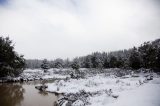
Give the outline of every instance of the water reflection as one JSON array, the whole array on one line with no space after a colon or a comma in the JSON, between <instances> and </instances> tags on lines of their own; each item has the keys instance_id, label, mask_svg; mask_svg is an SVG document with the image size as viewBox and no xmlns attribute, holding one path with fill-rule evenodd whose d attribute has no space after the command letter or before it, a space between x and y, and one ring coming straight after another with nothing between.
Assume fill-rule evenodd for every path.
<instances>
[{"instance_id":1,"label":"water reflection","mask_svg":"<svg viewBox=\"0 0 160 106\"><path fill-rule=\"evenodd\" d=\"M42 84L49 83L45 81L29 81L31 82L17 83L0 83L0 106L53 106L54 102L58 100L59 95L55 95L54 93L40 92L39 90L35 89L35 85L40 84ZM52 83L55 81L49 81L50 84L50 82Z\"/></svg>"},{"instance_id":2,"label":"water reflection","mask_svg":"<svg viewBox=\"0 0 160 106\"><path fill-rule=\"evenodd\" d=\"M21 105L21 101L24 99L23 94L25 91L22 86L21 84L1 84L0 87L0 105L3 106L20 106Z\"/></svg>"}]
</instances>

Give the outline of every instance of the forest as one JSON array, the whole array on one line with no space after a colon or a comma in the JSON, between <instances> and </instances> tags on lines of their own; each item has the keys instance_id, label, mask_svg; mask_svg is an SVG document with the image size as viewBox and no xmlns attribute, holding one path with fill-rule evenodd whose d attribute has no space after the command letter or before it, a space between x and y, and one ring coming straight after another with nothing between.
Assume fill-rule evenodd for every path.
<instances>
[{"instance_id":1,"label":"forest","mask_svg":"<svg viewBox=\"0 0 160 106\"><path fill-rule=\"evenodd\" d=\"M135 47L128 49L109 52L94 52L91 54L84 56L80 57L76 57L73 59L72 60L66 59L57 58L57 59L50 61L46 59L42 60L34 59L27 59L25 63L26 63L25 67L34 69L37 68L41 68L42 63L43 64L45 64L49 67L47 68L70 68L73 64L77 64L80 68L97 68L101 69L106 68L114 68L133 69L138 69L143 68L157 70L160 68L160 39L155 39L157 40L145 42L138 47Z\"/></svg>"}]
</instances>

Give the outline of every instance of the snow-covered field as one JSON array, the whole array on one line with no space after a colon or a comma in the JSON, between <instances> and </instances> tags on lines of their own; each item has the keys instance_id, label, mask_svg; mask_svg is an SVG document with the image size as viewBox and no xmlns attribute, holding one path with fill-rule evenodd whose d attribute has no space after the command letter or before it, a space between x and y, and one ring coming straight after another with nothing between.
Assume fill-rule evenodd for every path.
<instances>
[{"instance_id":1,"label":"snow-covered field","mask_svg":"<svg viewBox=\"0 0 160 106\"><path fill-rule=\"evenodd\" d=\"M51 69L46 73L45 73L41 70L32 70L28 69L23 72L22 76L26 78L42 78L40 79L60 78L60 80L57 80L53 83L47 83L48 89L47 87L46 91L51 92L62 93L66 95L75 94L81 93L82 91L89 96L79 95L78 96L80 97L76 97L77 100L73 102L71 106L160 106L160 76L155 73L147 73L142 71L138 73L130 72L130 74L122 75L121 77L117 77L114 72L115 71L116 73L115 69L106 69L104 73L88 74L84 78L74 79L70 78L69 73L68 69ZM65 106L69 101L65 100L67 101L63 101L62 106ZM82 71L86 71L88 69L81 69ZM113 73L110 72L113 70ZM65 73L65 71L68 71L68 72ZM152 79L153 76L153 81Z\"/></svg>"},{"instance_id":2,"label":"snow-covered field","mask_svg":"<svg viewBox=\"0 0 160 106\"><path fill-rule=\"evenodd\" d=\"M43 79L41 80L46 79L64 79L71 76L64 74L59 74L59 71L64 72L67 70L65 69L50 69L46 72L42 71L44 70L38 69L27 69L25 70L24 70L22 74L19 76L25 79L31 80L35 80L36 78L36 80Z\"/></svg>"},{"instance_id":3,"label":"snow-covered field","mask_svg":"<svg viewBox=\"0 0 160 106\"><path fill-rule=\"evenodd\" d=\"M127 90L123 92L120 93L120 97L113 103L108 104L107 106L160 106L160 78L156 78L154 79L148 83L141 86L137 88L127 91ZM100 106L98 105L91 105L94 106Z\"/></svg>"},{"instance_id":4,"label":"snow-covered field","mask_svg":"<svg viewBox=\"0 0 160 106\"><path fill-rule=\"evenodd\" d=\"M159 76L154 73L147 74L141 73L135 76L134 78L132 75L127 75L122 77L108 76L103 75L105 74L100 74L88 77L84 79L71 79L66 81L62 80L56 82L51 84L47 84L48 86L47 91L51 92L55 92L68 94L72 93L74 94L84 90L86 92L88 92L93 95L90 96L86 98L88 102L89 103L84 105L93 106L142 106L160 106L160 92L159 94L160 88L160 80ZM154 77L152 81L147 80L147 76L152 76ZM73 104L76 106L82 106L85 104L82 102L77 103L79 104Z\"/></svg>"}]
</instances>

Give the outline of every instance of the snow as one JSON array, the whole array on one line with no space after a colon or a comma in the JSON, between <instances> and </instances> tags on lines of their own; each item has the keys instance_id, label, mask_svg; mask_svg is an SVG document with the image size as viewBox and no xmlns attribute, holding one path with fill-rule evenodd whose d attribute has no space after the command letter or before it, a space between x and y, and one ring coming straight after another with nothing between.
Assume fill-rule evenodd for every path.
<instances>
[{"instance_id":1,"label":"snow","mask_svg":"<svg viewBox=\"0 0 160 106\"><path fill-rule=\"evenodd\" d=\"M122 92L120 97L117 101L112 104L108 104L107 106L160 106L160 92L159 94L160 90L160 78L157 78L152 81L140 87L130 91L126 91ZM95 106L97 105L93 105L91 106Z\"/></svg>"},{"instance_id":2,"label":"snow","mask_svg":"<svg viewBox=\"0 0 160 106\"><path fill-rule=\"evenodd\" d=\"M157 78L152 81L148 83L134 89L130 90L125 90L121 92L119 92L119 96L120 95L118 99L114 99L106 96L105 94L98 96L90 98L90 102L93 103L89 106L107 106L105 105L110 106L160 106L160 78Z\"/></svg>"},{"instance_id":3,"label":"snow","mask_svg":"<svg viewBox=\"0 0 160 106\"><path fill-rule=\"evenodd\" d=\"M52 92L62 93L66 94L73 93L73 94L78 93L83 90L88 93L93 94L86 98L89 103L87 106L160 106L160 77L155 73L142 73L144 72L129 74L121 77L117 77L113 74L109 73L91 74L87 74L85 78L75 79L71 79L68 73L70 69L50 69L45 73L40 69L33 69L35 70L30 69L26 69L21 75L21 77L29 79L37 78L38 79L61 79L51 83L47 83L45 84L49 87L45 91ZM84 102L80 100L76 100L72 105L73 106L84 106ZM150 76L153 76L153 80L146 80L151 78L150 77ZM63 105L64 106L69 102L65 101ZM85 69L81 69L81 71L87 71L87 69L83 68ZM113 69L109 69L110 73ZM68 79L66 81L66 78L70 78ZM107 69L106 72L108 71Z\"/></svg>"},{"instance_id":4,"label":"snow","mask_svg":"<svg viewBox=\"0 0 160 106\"><path fill-rule=\"evenodd\" d=\"M66 93L76 93L82 90L85 90L87 92L94 92L107 90L111 89L115 91L121 91L125 89L131 89L135 87L140 85L139 80L145 81L144 80L146 79L142 78L137 78L123 79L117 78L107 77L100 75L95 75L97 76L90 77L86 79L78 79L80 80L75 79L71 79L65 82L60 81L56 83L48 84L48 88L47 91L54 92L58 91L57 90L57 87L59 87L60 91ZM61 86L59 86L59 83L62 83Z\"/></svg>"},{"instance_id":5,"label":"snow","mask_svg":"<svg viewBox=\"0 0 160 106\"><path fill-rule=\"evenodd\" d=\"M60 73L56 73L61 70L61 71L65 71L67 69L62 70L64 69L50 69L46 72L45 72L41 69L28 69L24 70L22 74L19 76L25 79L31 80L32 79L64 79L71 76L66 75L61 75Z\"/></svg>"},{"instance_id":6,"label":"snow","mask_svg":"<svg viewBox=\"0 0 160 106\"><path fill-rule=\"evenodd\" d=\"M78 100L71 105L73 106L84 106L84 105L83 101L79 100Z\"/></svg>"},{"instance_id":7,"label":"snow","mask_svg":"<svg viewBox=\"0 0 160 106\"><path fill-rule=\"evenodd\" d=\"M61 80L51 84L47 84L48 86L47 91L51 92L66 93L76 93L82 91L80 90L84 90L87 92L93 93L97 92L98 93L94 95L89 97L89 101L87 102L92 103L87 106L89 106L136 106L160 106L160 98L159 100L160 95L159 90L160 92L160 78L154 78L154 80L149 82L146 79L145 74L141 74L137 75L140 77L132 77L128 75L125 78L119 77L116 78L112 76L113 77L106 77L106 76L102 74L98 74L98 75L93 76L83 79L71 79L67 81ZM111 90L111 93L109 93L109 90Z\"/></svg>"},{"instance_id":8,"label":"snow","mask_svg":"<svg viewBox=\"0 0 160 106\"><path fill-rule=\"evenodd\" d=\"M43 70L37 69L27 69L22 72L24 73L32 73L39 72L43 72Z\"/></svg>"}]
</instances>

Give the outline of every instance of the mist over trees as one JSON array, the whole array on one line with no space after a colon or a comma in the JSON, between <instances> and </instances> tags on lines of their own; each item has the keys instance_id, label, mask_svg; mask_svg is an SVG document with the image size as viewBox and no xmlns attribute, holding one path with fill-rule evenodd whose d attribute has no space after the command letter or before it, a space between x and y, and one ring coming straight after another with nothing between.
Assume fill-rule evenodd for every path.
<instances>
[{"instance_id":1,"label":"mist over trees","mask_svg":"<svg viewBox=\"0 0 160 106\"><path fill-rule=\"evenodd\" d=\"M52 61L48 61L50 66L50 68L71 68L73 65L74 64L78 65L81 68L100 68L98 69L107 68L117 68L132 69L147 68L156 69L160 69L160 39L157 39L157 40L150 42L145 42L138 47L134 47L130 49L126 50L122 50L110 52L105 52L101 53L99 52L95 52L86 56L78 57L77 57L70 61L69 59L65 59L65 60L59 58ZM42 60L26 60L26 67L29 68L40 68L41 64L42 64Z\"/></svg>"},{"instance_id":2,"label":"mist over trees","mask_svg":"<svg viewBox=\"0 0 160 106\"><path fill-rule=\"evenodd\" d=\"M19 75L22 71L24 67L25 63L25 60L22 55L20 55L15 51L14 50L14 44L13 46L11 39L10 41L9 37L3 38L4 37L0 37L0 77L11 76L15 76Z\"/></svg>"}]
</instances>

